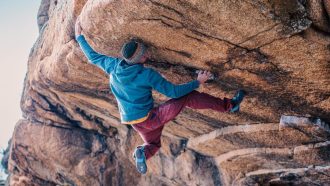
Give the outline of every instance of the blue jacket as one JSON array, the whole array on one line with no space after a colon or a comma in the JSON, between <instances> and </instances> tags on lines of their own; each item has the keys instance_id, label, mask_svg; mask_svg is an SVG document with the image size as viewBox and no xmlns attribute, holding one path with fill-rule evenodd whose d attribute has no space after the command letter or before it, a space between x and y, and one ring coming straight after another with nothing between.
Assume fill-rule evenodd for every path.
<instances>
[{"instance_id":1,"label":"blue jacket","mask_svg":"<svg viewBox=\"0 0 330 186\"><path fill-rule=\"evenodd\" d=\"M150 111L154 105L152 94L152 88L170 98L178 98L187 94L199 87L199 82L196 80L183 84L177 85L173 84L165 79L156 71L150 68L146 68L141 64L128 65L125 60L111 57L99 54L92 49L85 39L83 35L79 35L77 40L82 50L90 62L96 65L110 75L110 86L113 93L116 98L121 116L121 120L126 122L131 121L145 117Z\"/></svg>"}]
</instances>

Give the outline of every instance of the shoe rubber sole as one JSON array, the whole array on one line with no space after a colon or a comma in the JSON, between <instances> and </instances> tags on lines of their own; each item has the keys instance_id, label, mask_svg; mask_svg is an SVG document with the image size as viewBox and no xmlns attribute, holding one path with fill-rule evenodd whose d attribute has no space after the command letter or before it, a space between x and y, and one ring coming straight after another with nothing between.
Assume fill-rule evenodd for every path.
<instances>
[{"instance_id":1,"label":"shoe rubber sole","mask_svg":"<svg viewBox=\"0 0 330 186\"><path fill-rule=\"evenodd\" d=\"M238 101L235 105L230 111L230 112L235 113L235 112L239 112L240 108L240 104L243 100L244 98L247 94L248 93L244 90L238 90L235 95L234 98L240 95L241 95L241 99L239 100Z\"/></svg>"},{"instance_id":2,"label":"shoe rubber sole","mask_svg":"<svg viewBox=\"0 0 330 186\"><path fill-rule=\"evenodd\" d=\"M147 171L146 159L144 151L142 148L137 148L134 153L133 156L133 157L135 160L137 171L142 174L145 174Z\"/></svg>"}]
</instances>

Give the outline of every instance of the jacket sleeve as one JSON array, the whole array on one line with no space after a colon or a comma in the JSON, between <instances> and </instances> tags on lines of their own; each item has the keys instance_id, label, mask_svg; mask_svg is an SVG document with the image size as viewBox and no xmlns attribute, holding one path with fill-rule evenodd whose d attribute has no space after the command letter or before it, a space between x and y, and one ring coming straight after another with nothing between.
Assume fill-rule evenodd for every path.
<instances>
[{"instance_id":1,"label":"jacket sleeve","mask_svg":"<svg viewBox=\"0 0 330 186\"><path fill-rule=\"evenodd\" d=\"M178 98L183 96L198 88L199 86L199 82L196 80L194 80L184 84L181 84L177 85L172 83L168 81L159 74L159 73L152 69L150 69L149 77L148 80L150 84L151 87L157 91L171 98Z\"/></svg>"},{"instance_id":2,"label":"jacket sleeve","mask_svg":"<svg viewBox=\"0 0 330 186\"><path fill-rule=\"evenodd\" d=\"M82 50L88 59L92 64L94 64L103 70L107 73L110 74L113 70L117 64L119 60L116 58L111 57L99 54L100 53L95 52L87 42L84 36L83 35L79 35L81 36L78 36L76 40L77 40Z\"/></svg>"}]
</instances>

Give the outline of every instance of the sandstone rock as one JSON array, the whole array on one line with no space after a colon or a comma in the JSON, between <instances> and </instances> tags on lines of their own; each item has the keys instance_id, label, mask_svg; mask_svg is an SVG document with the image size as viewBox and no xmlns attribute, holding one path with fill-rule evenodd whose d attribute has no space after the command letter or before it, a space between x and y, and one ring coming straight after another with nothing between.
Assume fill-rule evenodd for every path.
<instances>
[{"instance_id":1,"label":"sandstone rock","mask_svg":"<svg viewBox=\"0 0 330 186\"><path fill-rule=\"evenodd\" d=\"M320 4L310 4L315 1L272 1L261 0L245 1L241 0L231 1L159 0L120 0L116 1L106 0L43 0L39 9L38 20L40 34L30 53L21 104L24 118L17 123L10 147L9 162L9 185L233 185L306 184L310 179L313 183L321 185L329 182L329 178L319 171L329 172L329 132L313 125L299 126L292 128L279 128L280 117L284 115L301 116L309 115L330 123L330 73L329 62L330 56L328 32L321 32L316 26L326 28L324 11L329 11L329 1L323 1L324 8L319 15ZM245 88L249 93L238 114L218 113L208 110L198 110L186 109L165 127L162 139L162 149L148 163L149 173L144 176L138 175L131 155L135 147L143 142L130 126L120 124L116 100L109 90L108 77L104 72L88 62L74 38L74 25L77 19L81 21L84 35L93 48L100 53L119 57L119 52L123 42L133 37L143 40L149 46L152 56L147 66L156 69L172 82L182 83L197 77L195 71L199 69L211 70L215 75L215 80L198 89L219 97L231 97L238 88ZM157 105L169 99L156 92L152 92Z\"/></svg>"},{"instance_id":2,"label":"sandstone rock","mask_svg":"<svg viewBox=\"0 0 330 186\"><path fill-rule=\"evenodd\" d=\"M13 149L11 153L9 167L10 172L15 173L24 174L28 173L27 179L31 179L31 177L42 178L51 185L61 184L62 185L100 185L109 183L118 184L125 184L125 180L121 180L117 168L118 161L123 155L111 149L115 149L116 139L111 139L94 132L89 132L83 129L73 128L69 129L60 127L42 125L37 123L31 123L25 120L21 120L16 126L11 148ZM15 185L15 178L11 177L13 185ZM127 170L133 169L131 165ZM124 163L119 167L125 167Z\"/></svg>"},{"instance_id":3,"label":"sandstone rock","mask_svg":"<svg viewBox=\"0 0 330 186\"><path fill-rule=\"evenodd\" d=\"M280 127L291 127L316 126L330 133L330 129L329 124L323 121L319 118L297 117L299 116L288 116L282 115L282 116L280 120Z\"/></svg>"},{"instance_id":4,"label":"sandstone rock","mask_svg":"<svg viewBox=\"0 0 330 186\"><path fill-rule=\"evenodd\" d=\"M317 28L325 32L326 32L330 33L330 27L329 14L327 11L329 3L327 0L309 0L307 1L308 11L309 17L310 17L313 23Z\"/></svg>"},{"instance_id":5,"label":"sandstone rock","mask_svg":"<svg viewBox=\"0 0 330 186\"><path fill-rule=\"evenodd\" d=\"M42 0L41 4L38 11L38 15L37 19L39 30L40 31L44 25L49 19L49 12L50 8L51 0Z\"/></svg>"},{"instance_id":6,"label":"sandstone rock","mask_svg":"<svg viewBox=\"0 0 330 186\"><path fill-rule=\"evenodd\" d=\"M327 174L329 173L329 167L325 167L319 166L318 167L294 169L283 169L275 171L273 171L265 170L253 173L250 174L247 179L243 180L240 180L242 181L237 184L248 185L262 185L266 184L275 185L326 185L329 183Z\"/></svg>"}]
</instances>

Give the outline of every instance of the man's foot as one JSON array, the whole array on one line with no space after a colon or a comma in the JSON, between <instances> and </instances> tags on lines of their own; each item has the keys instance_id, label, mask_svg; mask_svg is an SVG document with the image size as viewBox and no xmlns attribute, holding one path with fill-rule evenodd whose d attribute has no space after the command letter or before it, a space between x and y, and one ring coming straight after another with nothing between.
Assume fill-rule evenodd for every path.
<instances>
[{"instance_id":1,"label":"man's foot","mask_svg":"<svg viewBox=\"0 0 330 186\"><path fill-rule=\"evenodd\" d=\"M233 105L232 110L231 108L230 112L238 112L240 108L240 104L244 98L247 93L245 90L238 90L235 94L233 98L232 97L231 102Z\"/></svg>"},{"instance_id":2,"label":"man's foot","mask_svg":"<svg viewBox=\"0 0 330 186\"><path fill-rule=\"evenodd\" d=\"M136 167L139 173L144 174L147 172L146 157L144 151L144 146L141 146L136 148L133 154L133 158L135 159Z\"/></svg>"}]
</instances>

